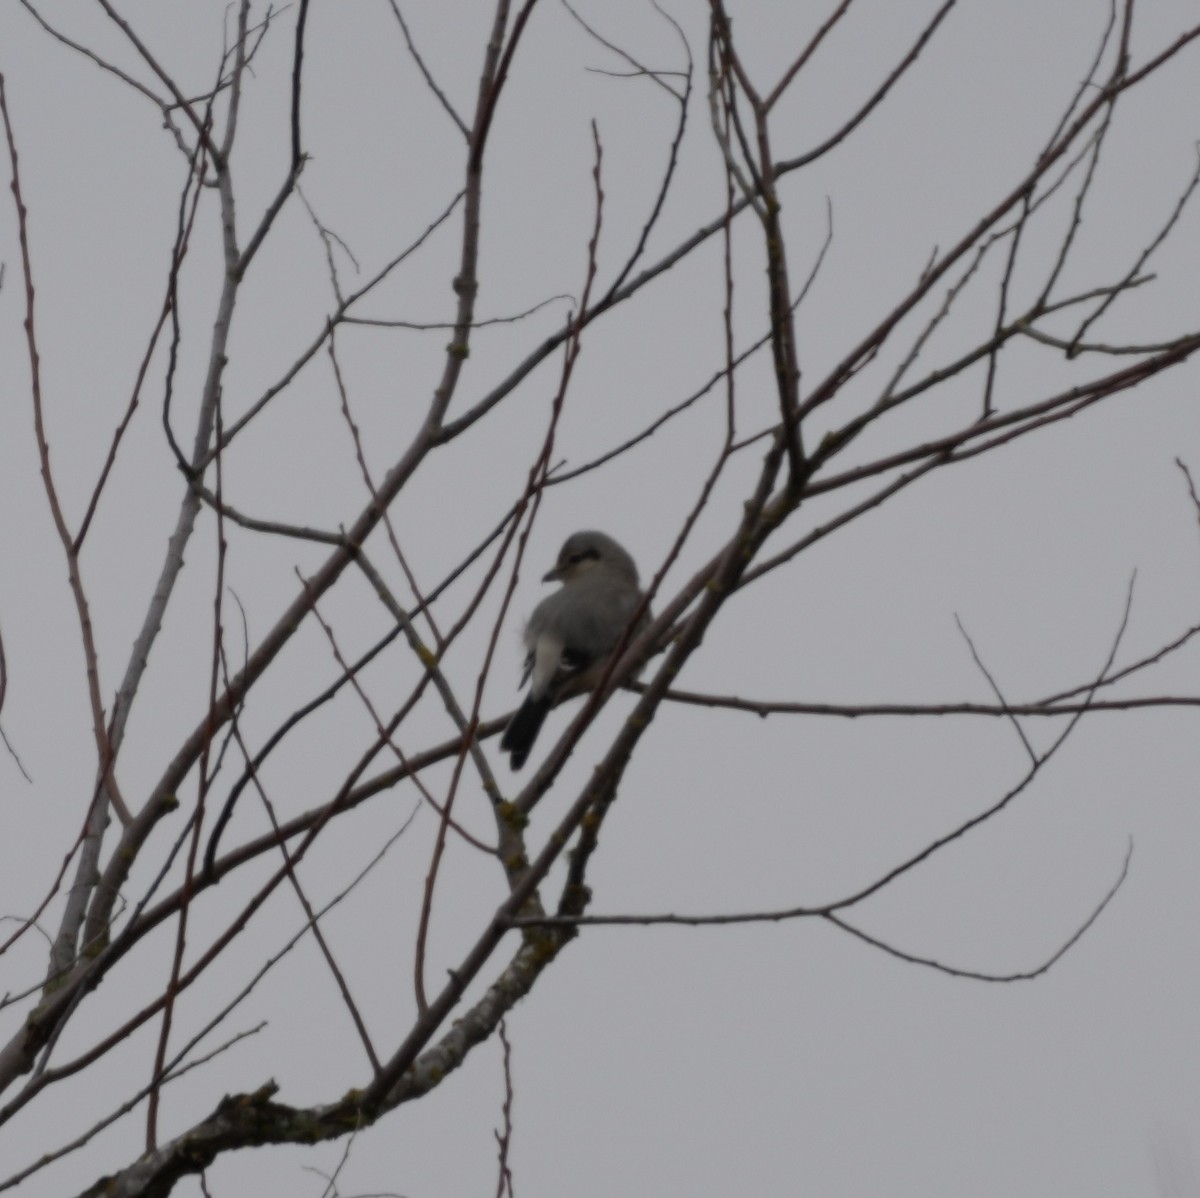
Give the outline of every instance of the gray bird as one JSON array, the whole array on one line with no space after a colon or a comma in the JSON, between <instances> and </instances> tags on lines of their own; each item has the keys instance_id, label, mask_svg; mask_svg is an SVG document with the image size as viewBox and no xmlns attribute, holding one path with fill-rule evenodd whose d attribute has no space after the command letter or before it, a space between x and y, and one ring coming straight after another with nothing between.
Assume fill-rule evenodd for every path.
<instances>
[{"instance_id":1,"label":"gray bird","mask_svg":"<svg viewBox=\"0 0 1200 1198\"><path fill-rule=\"evenodd\" d=\"M562 582L561 588L538 603L525 627L524 642L528 652L521 684L529 683L528 695L505 729L500 749L510 753L514 771L523 766L547 713L571 683L583 690L597 682L642 598L636 567L630 555L613 539L598 531L579 531L566 539L555 565L542 580ZM645 612L641 625L649 618Z\"/></svg>"}]
</instances>

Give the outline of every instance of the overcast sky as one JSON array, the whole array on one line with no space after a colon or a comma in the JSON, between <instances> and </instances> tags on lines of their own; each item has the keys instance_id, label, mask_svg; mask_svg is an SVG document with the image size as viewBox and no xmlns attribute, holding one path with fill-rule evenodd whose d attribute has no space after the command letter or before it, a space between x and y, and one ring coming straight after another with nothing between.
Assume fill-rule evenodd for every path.
<instances>
[{"instance_id":1,"label":"overcast sky","mask_svg":"<svg viewBox=\"0 0 1200 1198\"><path fill-rule=\"evenodd\" d=\"M1128 880L1094 927L1043 977L1001 985L956 978L890 957L823 923L587 929L509 1017L516 1094L511 1165L519 1198L756 1194L947 1198L1200 1197L1200 815L1195 708L1089 714L1012 807L854 912L855 925L911 954L998 975L1035 968L1084 922L1132 854ZM1200 378L1192 362L1021 442L933 475L730 601L678 682L689 691L830 703L991 701L955 616L1010 701L1028 701L1089 682L1105 663L1136 576L1119 668L1200 623L1200 526L1177 457L1200 479ZM1003 719L769 717L666 703L633 757L591 871L592 913L720 913L822 903L851 893L1002 796L1027 770L1027 749ZM804 381L820 379L1030 167L1086 73L1109 15L1104 0L960 0L908 76L844 146L780 183L793 286L805 279L834 221L826 259L797 320ZM28 205L48 433L63 506L77 527L161 305L185 165L154 104L49 37L15 2L0 8L0 55ZM595 120L605 193L598 287L613 280L653 205L678 114L670 96L590 38L562 5L541 0L515 60L486 159L478 318L506 317L558 296L527 320L478 329L453 412L466 410L562 323L582 285L594 210ZM0 215L0 617L9 681L0 723L33 781L0 753L0 916L29 916L78 834L96 772L78 627L37 466L15 211L6 191ZM413 65L387 0L313 0L306 40L303 197L332 232L348 290L416 239L461 187L464 141ZM706 383L723 362L721 250L717 239L586 336L554 448L569 467L591 460ZM621 539L649 578L658 570L721 444L721 391L609 467L547 491L484 695L486 718L516 702L520 627L565 534L595 526ZM368 1079L368 1065L325 965L305 941L224 1029L268 1028L164 1093L160 1138L178 1134L230 1094L277 1080L284 1103L329 1102ZM1196 165L1200 78L1195 48L1119 105L1062 292L1080 292L1122 276L1168 217ZM184 491L163 434L161 350L83 554L106 702L117 688ZM490 531L524 486L560 376L555 357L405 490L392 511L412 571L430 588ZM485 1044L428 1098L403 1106L355 1139L337 1191L433 1198L494 1193L503 1085L499 1044ZM261 518L336 530L366 499L327 357L321 354L223 461L228 502ZM332 309L325 249L295 196L249 275L235 320L223 400L229 421L283 375ZM391 1047L411 1020L414 920L437 822L425 808L370 879L328 918L327 929L377 1042ZM120 757L123 793L144 796L205 709L216 533L204 515ZM842 123L903 55L938 5L858 0L774 114L775 156L800 155ZM448 331L355 327L339 332L340 366L376 477L404 451L439 379ZM0 1179L85 1129L147 1079L158 1036L153 1023L98 1070L62 1084L0 1130ZM247 84L234 163L243 236L285 177L293 11L266 37ZM666 2L692 48L695 90L675 186L647 250L652 262L722 210L726 192L706 103L706 5ZM1200 327L1200 212L1187 210L1140 287L1094 330L1108 344L1162 342ZM227 16L223 1L128 0L120 10L189 96L214 78ZM206 204L183 279L172 427L188 447L222 272L215 204ZM268 629L328 548L231 530L225 583L243 607L251 645ZM283 817L324 802L368 739L372 723L348 697L266 773ZM403 7L429 70L468 120L490 20L489 5L442 0ZM453 839L440 883L427 972L440 982L505 892L496 865ZM359 312L419 324L453 320L458 213ZM399 787L333 828L303 876L315 903L341 890L420 803ZM212 1195L321 1194L346 1145L233 1154L207 1173ZM159 933L86 1001L51 1063L74 1058L165 984L173 936ZM282 891L177 1013L181 1041L302 923L295 897ZM829 6L758 1L730 6L747 67L769 87L828 14ZM273 667L243 727L259 745L287 711L337 677L326 640L314 624ZM650 68L684 70L679 34L641 0L579 0L579 13ZM136 1159L146 1126L143 1106L21 1191L67 1195ZM664 586L681 585L730 533L762 456L753 449L734 462ZM1012 405L1113 368L1112 359L1079 364L1031 343L1001 367L999 401ZM532 844L565 812L633 703L620 694L590 731L538 812ZM760 236L747 216L734 232L737 348L763 334L766 306ZM97 5L45 3L45 18L148 84L152 77ZM389 616L357 579L321 607L349 656L387 630ZM979 403L978 370L902 426L871 433L852 462L934 434L957 403ZM1132 61L1143 63L1198 19L1190 0L1143 0L1136 11ZM930 364L988 335L1000 266L930 346ZM1200 651L1192 644L1124 688L1125 695L1200 694ZM739 376L739 435L757 432L776 412L769 360L758 355ZM366 676L380 710L394 711L414 683L414 660L398 641ZM471 695L501 593L445 663L461 697ZM200 949L251 891L234 881L197 909L189 944ZM0 993L37 984L46 946L34 936L0 960ZM1062 219L1032 234L1017 290L1043 276ZM487 801L470 774L456 810L473 834L493 836ZM410 749L449 735L436 701L415 713ZM813 419L810 445L869 393L867 382ZM800 514L788 542L841 509L821 499ZM1029 740L1044 750L1064 725L1026 721ZM230 835L260 835L265 817L246 806ZM231 653L241 657L241 616L228 608ZM156 873L148 861L126 896L135 903ZM19 1005L0 1013L4 1040L26 1015ZM556 711L537 755L568 725ZM157 829L157 863L180 827Z\"/></svg>"}]
</instances>

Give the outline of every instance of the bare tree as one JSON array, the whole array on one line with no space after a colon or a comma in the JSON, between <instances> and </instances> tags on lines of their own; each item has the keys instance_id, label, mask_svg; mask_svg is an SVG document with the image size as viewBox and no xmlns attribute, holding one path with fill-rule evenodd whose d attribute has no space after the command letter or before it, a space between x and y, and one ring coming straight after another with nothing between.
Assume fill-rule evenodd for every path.
<instances>
[{"instance_id":1,"label":"bare tree","mask_svg":"<svg viewBox=\"0 0 1200 1198\"><path fill-rule=\"evenodd\" d=\"M406 87L425 89L421 132L458 174L417 161L395 189L369 172L402 115L346 138L362 176L309 157L324 84L308 0L282 10L238 3L203 83L147 10L136 20L100 0L86 19L22 0L23 17L60 45L59 68L121 94L132 137L156 137L176 175L169 244L148 244L138 272L158 271L156 306L131 303L127 322L141 342L108 377L132 378L103 445L73 448L69 478L56 455L71 432L46 373L65 346L41 300L50 217L40 211L20 98L0 87L15 214L4 292L22 308L37 463L72 606L86 703L91 747L63 736L62 755L87 762L92 785L69 798L76 830L61 843L31 845L46 883L6 932L3 950L26 971L40 930L50 944L47 968L5 982L0 1122L55 1110L61 1147L5 1170L0 1190L52 1169L119 1121L145 1125L141 1155L111 1164L86 1194L163 1196L234 1149L336 1140L387 1119L440 1085L485 1041L587 924L819 920L905 961L965 976L1007 981L1044 974L1096 920L1125 878L1129 855L1049 955L1013 972L932 960L866 928L859 907L996 817L1032 787L1087 712L1198 704L1196 696L1131 691L1199 630L1167 629L1152 652L1123 652L1132 586L1096 668L1041 697L1015 699L968 638L991 702L835 703L731 694L680 688L679 674L751 589L776 587L781 638L794 600L789 566L928 480L1108 406L1189 360L1200 336L1188 323L1126 338L1119 316L1145 294L1200 179L1192 162L1138 231L1141 248L1101 277L1078 267L1084 221L1104 189L1103 155L1129 96L1150 97L1162 73L1194 62L1200 24L1135 53L1133 0L1095 26L1038 150L965 227L951 227L900 292L872 298L827 363L807 345L804 325L838 245L835 205L797 204L800 189L920 72L956 4L936 7L857 102L797 128L795 98L855 8L844 0L817 26L783 31L785 69L757 67L722 0L686 29L655 3L650 49L568 7L552 9L604 63L603 85L632 98L662 135L659 176L636 193L614 194L607 173L616 131L541 153L546 174L591 175L590 202L563 217L575 248L569 296L524 295L504 258L515 206L548 223L562 215L540 207L543 180L506 175L512 92L542 97L544 4L499 0L471 51L472 96L390 0L387 59ZM849 893L780 909L611 915L593 909L590 881L606 820L665 703L722 709L726 740L736 744L746 716L977 716L1010 724L1026 764L1016 783L982 783L975 810ZM636 618L602 679L540 743L526 777L495 770L529 575L544 570L540 515L573 485L604 503L637 485L659 557L640 561L652 620L635 636ZM294 1055L332 1018L349 1022L361 1047L351 1083L298 1103L267 1078L248 1089L226 1072L262 1025L239 1023L259 985L297 945L314 945L341 1000L337 1017L313 1006L302 1043L276 1037L271 1054ZM677 293L700 287L712 308L709 328L689 330L693 353L667 362L674 393L595 416L600 364L636 320L678 346ZM332 913L382 873L393 843L410 844L426 863L386 938L411 986L344 966L354 935ZM169 536L130 540L109 507L173 493ZM210 1113L182 1121L165 1113L173 1082L189 1072ZM104 1077L105 1114L66 1119L74 1086ZM508 1039L499 1192L513 1192ZM719 166L707 191L677 196L692 152ZM575 412L592 414L587 460L560 460ZM359 261L356 221L379 221L395 244ZM24 702L0 651L0 715ZM293 290L324 307L316 322L293 315ZM121 618L94 598L120 574ZM1089 426L1079 418L1053 451L1064 456ZM93 292L98 304L119 299L122 282L108 279ZM342 191L374 202L371 215L335 203ZM354 812L375 812L365 857ZM584 777L567 764L591 729Z\"/></svg>"}]
</instances>

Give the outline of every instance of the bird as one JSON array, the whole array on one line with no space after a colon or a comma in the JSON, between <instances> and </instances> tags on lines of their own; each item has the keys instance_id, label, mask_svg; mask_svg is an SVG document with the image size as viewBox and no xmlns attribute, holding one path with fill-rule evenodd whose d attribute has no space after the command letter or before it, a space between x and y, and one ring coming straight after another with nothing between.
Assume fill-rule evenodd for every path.
<instances>
[{"instance_id":1,"label":"bird","mask_svg":"<svg viewBox=\"0 0 1200 1198\"><path fill-rule=\"evenodd\" d=\"M506 727L501 740L501 751L509 753L512 770L521 769L547 714L569 685L582 690L597 682L642 601L636 565L627 551L616 540L598 531L583 530L566 538L555 564L542 581L562 583L559 589L539 602L525 626L523 640L527 651L521 685L529 684L528 694ZM646 624L650 615L643 611L637 630Z\"/></svg>"}]
</instances>

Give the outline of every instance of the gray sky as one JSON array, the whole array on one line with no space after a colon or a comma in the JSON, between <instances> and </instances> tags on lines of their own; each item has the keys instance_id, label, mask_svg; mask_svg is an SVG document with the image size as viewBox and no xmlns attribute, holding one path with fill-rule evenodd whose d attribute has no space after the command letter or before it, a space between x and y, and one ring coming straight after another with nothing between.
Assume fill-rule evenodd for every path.
<instances>
[{"instance_id":1,"label":"gray sky","mask_svg":"<svg viewBox=\"0 0 1200 1198\"><path fill-rule=\"evenodd\" d=\"M1032 969L1071 935L1113 883L1132 839L1130 878L1099 921L1045 977L1007 985L957 979L893 959L824 924L588 929L510 1016L516 1095L512 1164L520 1198L742 1193L973 1198L1200 1194L1200 969L1197 953L1200 740L1191 708L1091 714L1010 809L852 913L855 925L911 954L990 974ZM991 701L954 618L958 615L1009 701L1028 701L1089 681L1106 661L1135 568L1134 606L1116 665L1145 656L1196 623L1200 536L1177 456L1200 478L1196 367L1191 363L1003 450L935 474L730 601L679 685L716 694L830 703ZM754 911L825 902L856 890L1000 797L1027 769L1026 750L1004 720L756 716L665 704L633 759L590 874L594 913ZM1104 2L960 2L909 75L845 146L781 183L793 286L807 277L833 211L833 242L798 320L804 385L821 378L1030 166L1086 72L1108 14ZM13 3L0 11L0 51L30 220L48 433L63 506L79 521L161 303L184 165L154 106L46 35ZM542 0L515 62L486 162L478 316L499 318L580 290L594 214L592 119L603 147L602 285L626 259L653 202L676 118L670 99L648 80L613 77L623 67L551 0ZM14 209L0 203L0 619L10 676L1 722L34 782L0 754L0 915L28 916L76 837L96 770L77 623L36 469ZM313 3L306 59L303 195L362 265L339 259L349 289L421 234L460 187L464 142L411 63L388 4ZM554 451L574 466L619 443L710 379L723 360L721 250L716 240L586 336ZM547 492L483 701L488 718L516 701L519 627L564 534L595 525L617 536L652 577L719 450L724 399L718 392L612 466ZM176 1135L230 1094L277 1079L285 1103L329 1102L367 1078L368 1066L326 967L306 941L230 1020L225 1035L269 1019L266 1030L164 1092L161 1137ZM1195 166L1199 88L1194 49L1120 105L1062 291L1080 292L1120 277L1165 221ZM405 553L422 585L431 587L492 528L523 487L559 379L557 356L411 483L392 510ZM83 555L107 701L120 682L183 491L161 429L161 350ZM341 1195L386 1191L414 1198L492 1193L503 1081L498 1044L487 1044L427 1099L404 1106L356 1139L338 1182ZM224 459L225 496L256 516L334 529L361 510L365 494L326 356L321 353ZM429 809L325 926L375 1038L390 1047L411 1018L414 920L436 824ZM323 249L295 197L249 274L235 322L224 399L229 420L272 384L319 331L332 303ZM205 708L216 535L203 516L120 757L125 795L144 795ZM776 156L791 158L824 139L896 63L936 6L859 0L774 116ZM352 327L338 332L339 360L372 470L381 475L411 439L439 376L448 332ZM0 1127L0 1177L86 1128L148 1077L158 1032L153 1022L110 1059ZM255 61L234 160L244 230L286 173L290 12ZM695 90L676 183L647 249L652 261L722 210L724 183L705 105L705 6L670 4L695 56ZM1197 328L1200 215L1188 210L1140 287L1094 330L1109 344L1163 341ZM323 802L368 738L370 719L346 697L264 773L284 817ZM226 582L244 607L251 643L267 629L326 550L231 530ZM184 275L173 427L188 446L221 274L214 205L207 204ZM210 84L220 52L225 4L140 2L120 9L190 95ZM427 973L440 981L504 894L496 864L452 840L439 886ZM449 0L404 8L423 56L459 112L469 115L489 18L485 5ZM452 320L459 215L374 295L360 314L414 323ZM343 888L420 801L400 787L333 827L302 875L315 903ZM180 1042L301 924L295 896L282 890L177 1013ZM234 1154L208 1172L212 1194L319 1193L345 1145ZM70 1060L127 1017L130 991L164 986L173 938L159 932L88 1000L52 1060ZM823 5L737 5L734 29L754 77L773 81L827 14ZM243 724L253 744L337 672L315 625L272 668ZM561 297L525 321L477 330L455 408L465 410L560 324L570 307ZM682 69L680 39L647 3L590 1L579 12L654 69ZM137 1157L145 1131L143 1107L20 1191L69 1194ZM728 471L664 586L681 585L731 531L762 454L750 449ZM1112 368L1026 344L1001 365L999 402L1016 404ZM983 388L976 369L922 409L868 435L849 463L934 434ZM534 821L533 844L565 811L632 705L620 694L588 733ZM734 232L737 346L762 334L766 308L759 232L744 217ZM390 619L357 579L321 605L348 655L366 648ZM97 6L46 3L44 16L140 78L150 77ZM989 333L1000 258L921 358L930 365ZM1158 0L1137 7L1135 66L1197 20L1192 3ZM757 432L776 412L769 361L759 355L738 375L739 434ZM1196 695L1198 651L1191 645L1121 693ZM379 709L394 711L415 679L399 641L365 676ZM445 662L460 695L470 696L501 594ZM195 910L188 946L198 952L251 891L235 878ZM1057 216L1033 232L1014 288L1035 289L1070 204L1065 191ZM811 420L810 445L860 407L900 352ZM0 960L0 992L36 984L46 947L34 936ZM457 810L474 834L491 837L491 813L469 774ZM410 749L448 736L445 714L428 701L412 718ZM845 507L845 496L805 507L779 547ZM246 802L229 834L260 835L262 811ZM1043 750L1063 725L1029 721L1025 732ZM232 654L241 655L240 616L225 612ZM148 861L126 896L134 903L154 877ZM0 1012L4 1039L25 1015L20 1006ZM555 712L535 758L570 721ZM181 821L156 831L159 861Z\"/></svg>"}]
</instances>

